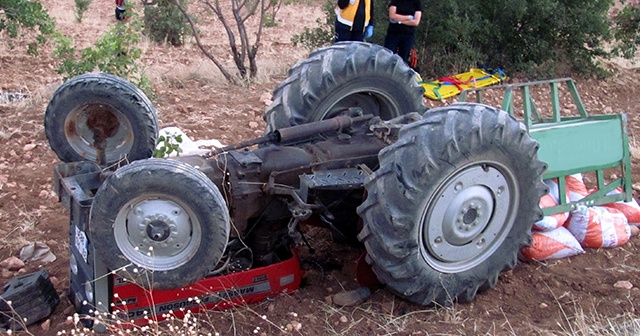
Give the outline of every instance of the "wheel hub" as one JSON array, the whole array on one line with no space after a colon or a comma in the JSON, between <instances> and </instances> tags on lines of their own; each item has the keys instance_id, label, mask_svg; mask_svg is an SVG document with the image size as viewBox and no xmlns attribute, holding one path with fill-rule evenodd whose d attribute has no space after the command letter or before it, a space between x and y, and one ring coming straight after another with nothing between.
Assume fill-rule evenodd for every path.
<instances>
[{"instance_id":1,"label":"wheel hub","mask_svg":"<svg viewBox=\"0 0 640 336\"><path fill-rule=\"evenodd\" d=\"M146 233L149 238L154 241L159 242L166 240L169 236L171 231L170 230L170 225L165 222L161 220L154 220L147 224Z\"/></svg>"},{"instance_id":2,"label":"wheel hub","mask_svg":"<svg viewBox=\"0 0 640 336\"><path fill-rule=\"evenodd\" d=\"M118 245L125 256L136 264L157 270L172 269L188 261L197 250L200 243L197 233L199 229L199 223L194 221L187 211L176 202L166 199L138 199L129 203L128 210L119 215L114 226L114 234Z\"/></svg>"},{"instance_id":3,"label":"wheel hub","mask_svg":"<svg viewBox=\"0 0 640 336\"><path fill-rule=\"evenodd\" d=\"M130 234L129 240L141 251L145 253L153 249L155 255L164 256L168 256L173 254L181 248L179 247L189 242L190 236L190 230L179 229L184 226L190 227L189 218L184 216L184 211L173 202L167 201L154 200L152 201L144 201L135 206L133 210L128 217L128 230ZM132 233L137 232L137 235Z\"/></svg>"},{"instance_id":4,"label":"wheel hub","mask_svg":"<svg viewBox=\"0 0 640 336\"><path fill-rule=\"evenodd\" d=\"M88 104L72 111L66 118L64 128L65 136L68 141L70 146L80 155L90 160L94 161L98 159L99 154L97 151L104 150L106 154L106 158L108 162L117 161L131 151L135 137L132 126L126 116L112 106L101 104Z\"/></svg>"},{"instance_id":5,"label":"wheel hub","mask_svg":"<svg viewBox=\"0 0 640 336\"><path fill-rule=\"evenodd\" d=\"M421 251L424 258L431 266L442 272L460 272L474 267L490 256L500 245L510 231L517 209L514 210L519 198L513 173L506 168L496 163L483 163L465 167L450 175L424 207L421 223L422 241Z\"/></svg>"},{"instance_id":6,"label":"wheel hub","mask_svg":"<svg viewBox=\"0 0 640 336\"><path fill-rule=\"evenodd\" d=\"M470 242L483 231L490 219L494 203L491 193L485 186L472 186L455 194L453 200L445 211L443 227L444 239L453 245L461 246ZM457 186L462 189L462 182Z\"/></svg>"}]
</instances>

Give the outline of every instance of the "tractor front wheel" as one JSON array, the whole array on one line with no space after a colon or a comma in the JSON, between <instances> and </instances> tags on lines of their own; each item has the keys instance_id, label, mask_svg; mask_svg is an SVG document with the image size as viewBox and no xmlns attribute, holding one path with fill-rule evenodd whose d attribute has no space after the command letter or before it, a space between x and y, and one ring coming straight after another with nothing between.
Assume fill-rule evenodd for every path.
<instances>
[{"instance_id":1,"label":"tractor front wheel","mask_svg":"<svg viewBox=\"0 0 640 336\"><path fill-rule=\"evenodd\" d=\"M204 277L215 267L222 256L229 238L230 222L227 208L219 190L205 175L192 166L173 160L149 159L135 162L119 169L104 182L97 192L92 205L90 217L90 240L107 267L121 276L145 288L162 289L178 288L191 284Z\"/></svg>"},{"instance_id":2,"label":"tractor front wheel","mask_svg":"<svg viewBox=\"0 0 640 336\"><path fill-rule=\"evenodd\" d=\"M158 137L158 122L156 112L152 104L144 93L134 85L122 78L113 75L101 73L90 73L75 77L61 85L52 96L45 113L44 123L46 136L52 149L63 162L87 161L98 162L103 165L124 164L132 161L151 157Z\"/></svg>"},{"instance_id":3,"label":"tractor front wheel","mask_svg":"<svg viewBox=\"0 0 640 336\"><path fill-rule=\"evenodd\" d=\"M538 201L546 191L541 177L546 165L537 160L538 144L528 134L523 125L502 111L481 104L454 104L447 107L430 110L421 120L401 128L398 141L382 150L379 155L380 168L366 180L367 200L357 209L365 225L358 238L365 244L368 260L379 280L400 296L418 304L427 305L433 303L447 305L454 301L471 301L477 292L495 286L500 272L515 267L519 249L531 241L531 225L542 217Z\"/></svg>"}]
</instances>

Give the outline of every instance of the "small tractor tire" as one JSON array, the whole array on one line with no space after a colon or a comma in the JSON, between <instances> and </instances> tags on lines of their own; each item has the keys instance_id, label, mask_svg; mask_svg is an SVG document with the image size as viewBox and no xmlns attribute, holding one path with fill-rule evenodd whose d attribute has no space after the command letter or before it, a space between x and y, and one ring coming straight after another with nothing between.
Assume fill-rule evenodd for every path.
<instances>
[{"instance_id":1,"label":"small tractor tire","mask_svg":"<svg viewBox=\"0 0 640 336\"><path fill-rule=\"evenodd\" d=\"M437 304L448 305L455 301L466 302L473 300L477 292L494 287L500 272L515 267L519 249L531 243L531 225L543 217L538 201L547 191L541 179L546 166L537 159L538 144L528 134L524 126L503 111L484 105L468 103L459 103L431 110L422 119L402 128L397 142L385 148L379 153L380 169L368 177L365 183L368 196L358 210L365 226L358 237L366 247L367 259L378 279L392 291L405 299L421 305Z\"/></svg>"},{"instance_id":2,"label":"small tractor tire","mask_svg":"<svg viewBox=\"0 0 640 336\"><path fill-rule=\"evenodd\" d=\"M154 151L158 134L158 122L156 112L152 104L143 92L131 83L117 76L101 73L90 73L75 77L61 85L55 92L46 109L44 120L46 136L52 149L63 162L90 161L99 162L99 153L96 149L94 136L98 135L106 139L105 154L106 161L103 165L123 164L136 160L150 158Z\"/></svg>"},{"instance_id":3,"label":"small tractor tire","mask_svg":"<svg viewBox=\"0 0 640 336\"><path fill-rule=\"evenodd\" d=\"M397 56L384 47L363 42L343 42L314 51L308 58L290 69L288 78L274 89L272 103L264 113L263 117L267 124L266 133L277 129L331 118L344 113L349 107L360 107L365 114L373 114L385 120L412 112L423 113L426 109L423 100L423 88L419 85L416 73Z\"/></svg>"},{"instance_id":4,"label":"small tractor tire","mask_svg":"<svg viewBox=\"0 0 640 336\"><path fill-rule=\"evenodd\" d=\"M178 288L192 284L213 270L223 255L229 237L230 219L223 197L216 186L201 172L188 164L168 159L149 159L134 162L119 169L104 182L97 192L92 205L90 216L90 240L107 267L121 276L145 288L160 289Z\"/></svg>"}]
</instances>

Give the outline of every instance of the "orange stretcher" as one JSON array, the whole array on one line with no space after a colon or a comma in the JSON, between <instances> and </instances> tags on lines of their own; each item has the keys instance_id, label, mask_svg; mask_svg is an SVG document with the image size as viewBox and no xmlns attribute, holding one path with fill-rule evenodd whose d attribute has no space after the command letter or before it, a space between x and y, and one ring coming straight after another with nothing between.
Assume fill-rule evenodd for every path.
<instances>
[{"instance_id":1,"label":"orange stretcher","mask_svg":"<svg viewBox=\"0 0 640 336\"><path fill-rule=\"evenodd\" d=\"M420 84L425 90L424 95L428 98L434 100L440 100L452 97L461 93L464 89L484 87L501 83L509 78L499 69L492 70L488 69L471 68L468 72L442 77L434 81L421 81Z\"/></svg>"}]
</instances>

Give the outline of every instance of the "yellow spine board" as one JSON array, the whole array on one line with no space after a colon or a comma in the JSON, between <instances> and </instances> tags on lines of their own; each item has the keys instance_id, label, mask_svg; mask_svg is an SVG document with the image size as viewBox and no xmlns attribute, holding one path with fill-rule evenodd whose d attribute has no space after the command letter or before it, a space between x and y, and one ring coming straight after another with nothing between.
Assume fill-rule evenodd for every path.
<instances>
[{"instance_id":1,"label":"yellow spine board","mask_svg":"<svg viewBox=\"0 0 640 336\"><path fill-rule=\"evenodd\" d=\"M434 81L423 81L419 83L425 90L424 95L428 98L434 100L440 100L452 97L460 94L462 90L469 88L478 88L498 84L507 79L500 69L491 74L482 69L472 68L467 72L440 78Z\"/></svg>"}]
</instances>

